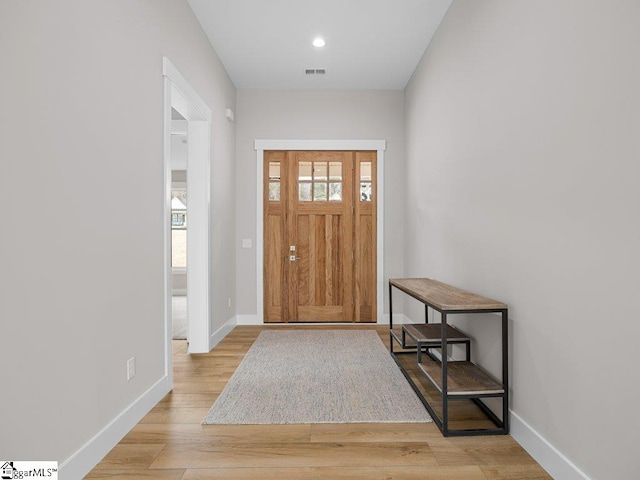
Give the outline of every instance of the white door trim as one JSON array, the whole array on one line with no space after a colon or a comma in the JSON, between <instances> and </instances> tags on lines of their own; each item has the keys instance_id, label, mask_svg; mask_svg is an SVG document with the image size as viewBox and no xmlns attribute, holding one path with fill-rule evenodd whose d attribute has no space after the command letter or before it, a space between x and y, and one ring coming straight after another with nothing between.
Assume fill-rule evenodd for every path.
<instances>
[{"instance_id":1,"label":"white door trim","mask_svg":"<svg viewBox=\"0 0 640 480\"><path fill-rule=\"evenodd\" d=\"M211 327L211 287L210 176L211 130L212 113L210 109L186 80L167 58L163 56L164 96L164 224L165 326L165 337L166 341L165 364L166 372L172 386L172 332L171 309L172 282L171 255L171 108L177 110L187 121L187 140L188 144L187 165L187 215L188 221L187 258L187 298L189 353L205 353L210 351L209 342Z\"/></svg>"},{"instance_id":2,"label":"white door trim","mask_svg":"<svg viewBox=\"0 0 640 480\"><path fill-rule=\"evenodd\" d=\"M386 146L386 140L255 140L254 148L257 154L257 179L256 234L257 310L257 320L259 324L264 324L264 302L263 239L263 162L265 150L308 150L315 151L324 150L347 151L369 151L373 150L377 152L377 235L377 323L383 323L383 310L384 260L383 256L384 246L383 240L384 224L384 153Z\"/></svg>"}]
</instances>

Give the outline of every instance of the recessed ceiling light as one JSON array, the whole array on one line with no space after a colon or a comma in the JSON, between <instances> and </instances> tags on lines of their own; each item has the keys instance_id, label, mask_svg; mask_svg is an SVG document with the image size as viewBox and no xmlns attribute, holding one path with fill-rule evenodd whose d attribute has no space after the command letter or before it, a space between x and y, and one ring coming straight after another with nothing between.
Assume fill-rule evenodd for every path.
<instances>
[{"instance_id":1,"label":"recessed ceiling light","mask_svg":"<svg viewBox=\"0 0 640 480\"><path fill-rule=\"evenodd\" d=\"M320 37L316 37L313 41L313 46L320 48L325 46L325 41L324 39Z\"/></svg>"}]
</instances>

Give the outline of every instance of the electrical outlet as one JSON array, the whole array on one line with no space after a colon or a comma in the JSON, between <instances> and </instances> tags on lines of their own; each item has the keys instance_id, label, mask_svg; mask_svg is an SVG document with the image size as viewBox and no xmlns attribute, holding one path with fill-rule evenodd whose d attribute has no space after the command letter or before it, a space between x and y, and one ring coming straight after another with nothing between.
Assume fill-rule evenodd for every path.
<instances>
[{"instance_id":1,"label":"electrical outlet","mask_svg":"<svg viewBox=\"0 0 640 480\"><path fill-rule=\"evenodd\" d=\"M231 308L232 302L232 298L230 297L228 297L228 308Z\"/></svg>"},{"instance_id":2,"label":"electrical outlet","mask_svg":"<svg viewBox=\"0 0 640 480\"><path fill-rule=\"evenodd\" d=\"M127 362L127 381L130 381L134 376L135 378L136 370L135 357L131 357Z\"/></svg>"}]
</instances>

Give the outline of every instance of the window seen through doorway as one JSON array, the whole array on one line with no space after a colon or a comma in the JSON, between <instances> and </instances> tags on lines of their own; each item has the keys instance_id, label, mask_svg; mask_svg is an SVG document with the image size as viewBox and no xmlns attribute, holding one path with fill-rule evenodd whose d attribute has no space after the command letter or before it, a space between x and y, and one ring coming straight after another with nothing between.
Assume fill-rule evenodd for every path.
<instances>
[{"instance_id":1,"label":"window seen through doorway","mask_svg":"<svg viewBox=\"0 0 640 480\"><path fill-rule=\"evenodd\" d=\"M187 195L186 188L172 188L171 195L171 215L172 243L172 268L186 268L186 261L187 211Z\"/></svg>"}]
</instances>

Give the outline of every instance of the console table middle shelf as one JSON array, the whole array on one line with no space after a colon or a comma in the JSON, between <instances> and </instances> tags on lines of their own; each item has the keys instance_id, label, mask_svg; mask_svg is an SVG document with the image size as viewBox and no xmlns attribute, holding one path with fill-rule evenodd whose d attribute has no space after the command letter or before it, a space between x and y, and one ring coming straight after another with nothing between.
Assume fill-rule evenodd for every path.
<instances>
[{"instance_id":1,"label":"console table middle shelf","mask_svg":"<svg viewBox=\"0 0 640 480\"><path fill-rule=\"evenodd\" d=\"M427 278L389 279L390 323L390 351L397 363L442 432L445 436L503 434L509 433L508 403L509 396L508 379L508 310L506 304ZM446 322L449 314L495 313L500 315L502 326L502 380L497 380L482 368L471 361L471 340L464 332ZM393 291L394 287L425 305L425 324L406 324L399 327L393 325ZM451 401L464 399L472 402L486 421L466 422L472 426L454 429L450 427ZM466 359L462 361L447 359L448 345L457 344L465 347ZM491 397L502 399L502 419L498 417L482 400ZM428 311L429 307L441 314L441 323L428 323ZM436 397L441 400L440 408L435 409ZM433 353L434 349L440 350L440 356ZM399 347L400 351L394 351L394 343ZM457 402L455 408L465 409Z\"/></svg>"}]
</instances>

